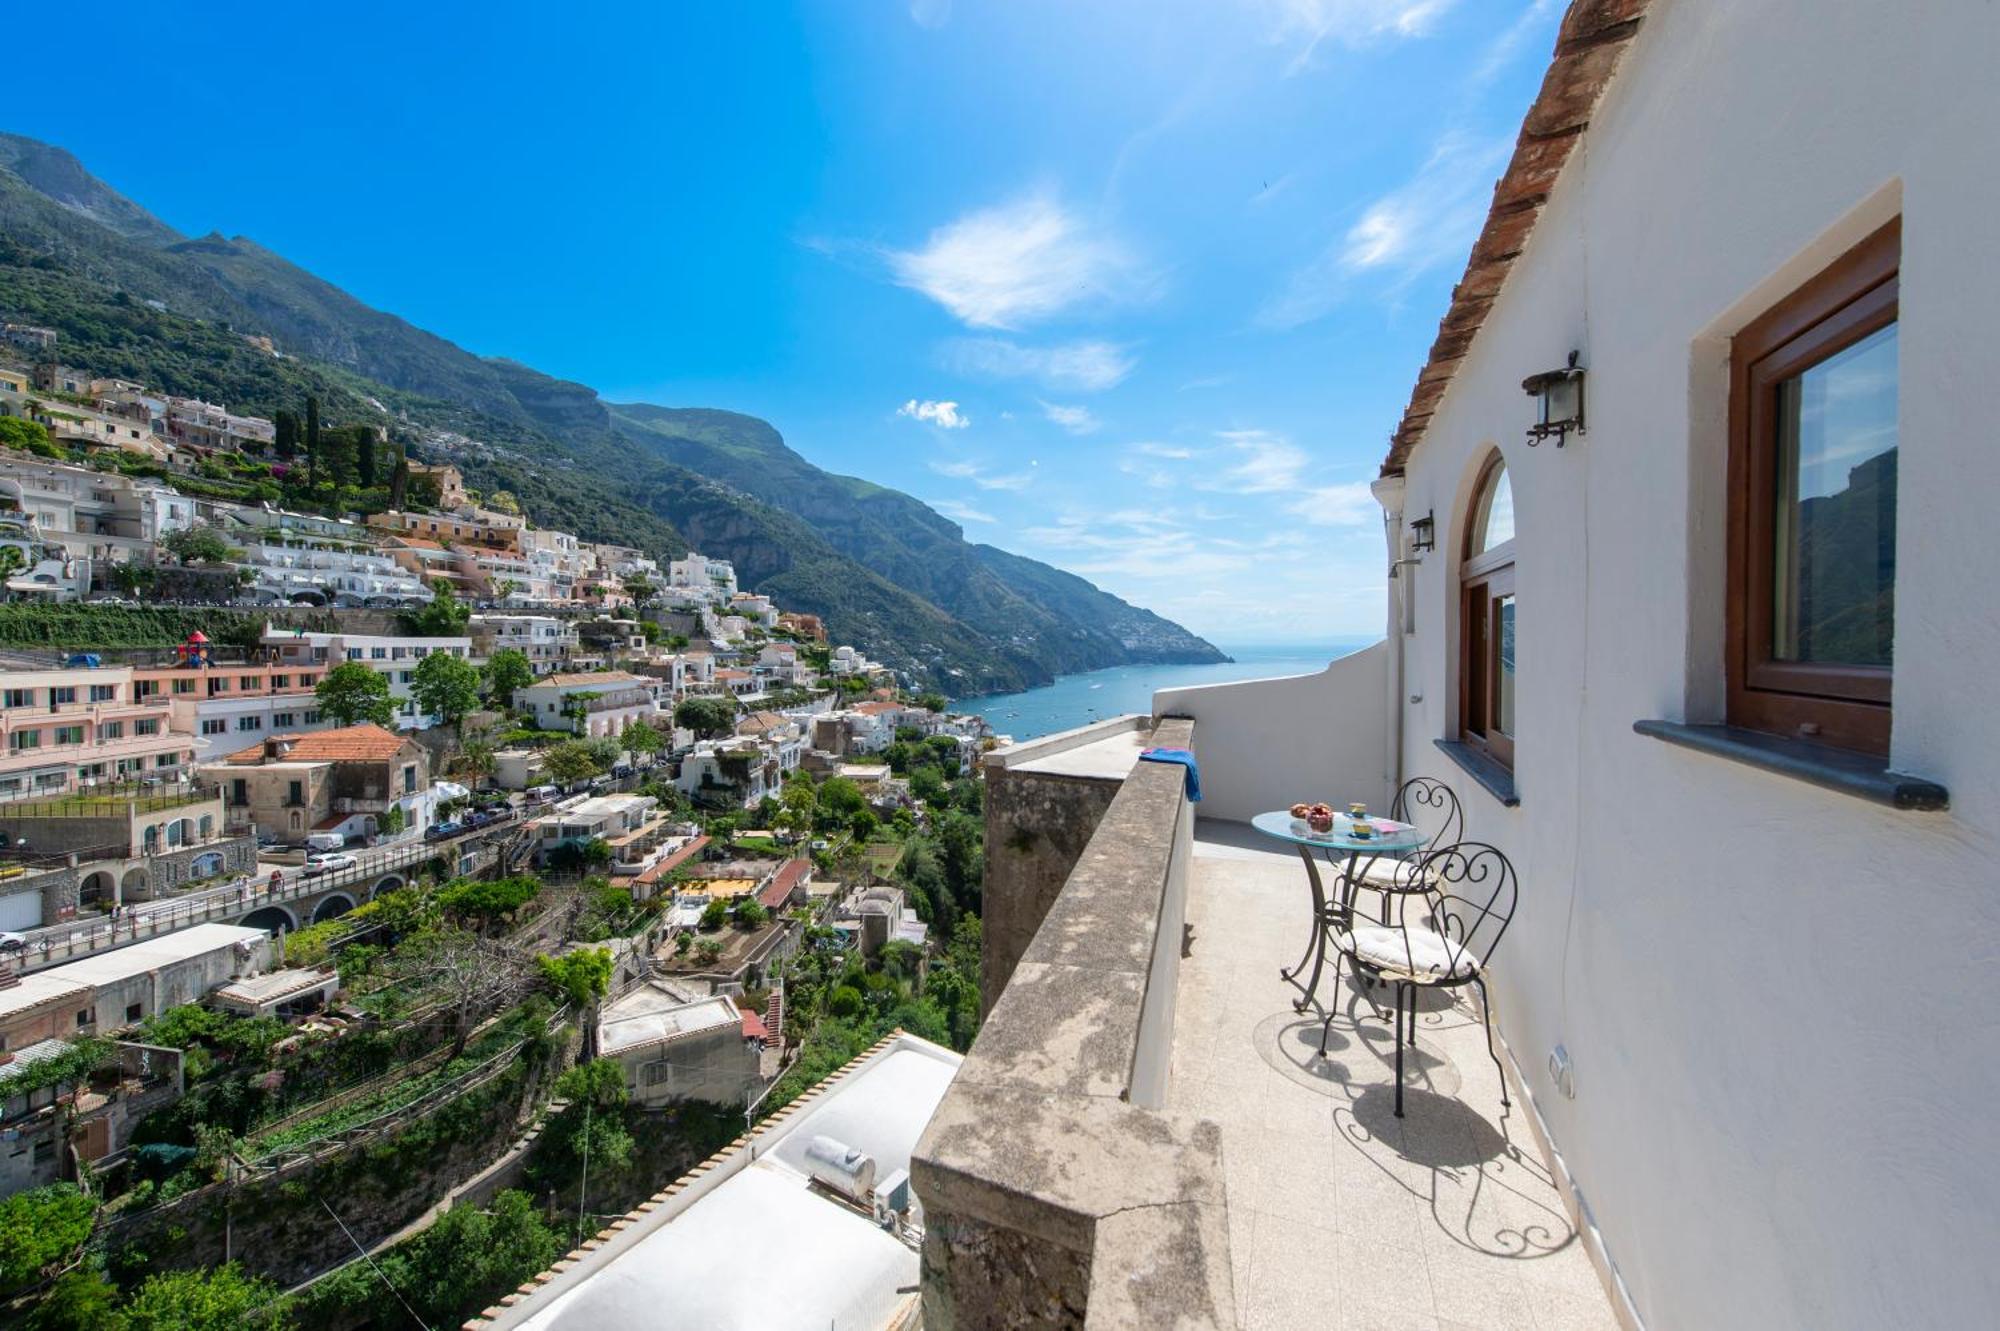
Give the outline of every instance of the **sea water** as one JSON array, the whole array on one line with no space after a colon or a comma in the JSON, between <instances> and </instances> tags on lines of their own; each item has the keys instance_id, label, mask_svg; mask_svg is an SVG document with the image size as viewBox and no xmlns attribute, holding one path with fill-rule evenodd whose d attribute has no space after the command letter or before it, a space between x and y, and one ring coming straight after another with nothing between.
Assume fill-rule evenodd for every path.
<instances>
[{"instance_id":1,"label":"sea water","mask_svg":"<svg viewBox=\"0 0 2000 1331\"><path fill-rule=\"evenodd\" d=\"M1022 740L1083 726L1095 720L1126 713L1149 713L1156 689L1313 673L1323 670L1330 661L1366 647L1376 639L1348 639L1309 645L1221 646L1234 660L1223 664L1129 665L1061 677L1051 684L1026 691L953 700L951 711L984 715L996 731Z\"/></svg>"}]
</instances>

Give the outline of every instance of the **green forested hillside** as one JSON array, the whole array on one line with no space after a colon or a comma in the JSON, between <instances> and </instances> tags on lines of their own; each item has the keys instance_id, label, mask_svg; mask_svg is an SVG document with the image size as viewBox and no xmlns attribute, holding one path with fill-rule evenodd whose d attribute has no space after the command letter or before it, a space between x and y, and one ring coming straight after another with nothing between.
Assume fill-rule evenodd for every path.
<instances>
[{"instance_id":1,"label":"green forested hillside","mask_svg":"<svg viewBox=\"0 0 2000 1331\"><path fill-rule=\"evenodd\" d=\"M832 633L927 684L960 694L1044 683L1056 674L1132 661L1220 659L1215 648L1181 628L1043 564L965 541L957 525L896 490L819 470L790 449L766 422L731 412L604 404L592 389L504 360L479 357L354 298L245 237L184 237L94 177L63 149L0 133L0 318L56 327L64 362L262 415L319 396L331 423L381 423L421 457L445 447L477 488L512 490L535 522L673 557L692 545L737 564L742 584L823 619ZM245 339L268 335L283 355L274 358ZM476 447L439 439L447 431L479 442Z\"/></svg>"}]
</instances>

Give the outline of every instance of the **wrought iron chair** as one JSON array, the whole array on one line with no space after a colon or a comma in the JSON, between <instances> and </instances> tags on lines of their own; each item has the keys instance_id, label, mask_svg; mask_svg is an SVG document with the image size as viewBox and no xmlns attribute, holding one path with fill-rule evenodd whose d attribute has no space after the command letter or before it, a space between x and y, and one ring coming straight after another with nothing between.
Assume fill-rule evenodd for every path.
<instances>
[{"instance_id":1,"label":"wrought iron chair","mask_svg":"<svg viewBox=\"0 0 2000 1331\"><path fill-rule=\"evenodd\" d=\"M1343 895L1350 906L1358 889L1374 890L1383 894L1383 920L1388 920L1391 891L1408 888L1408 875L1398 876L1408 861L1421 858L1426 853L1458 842L1463 835L1464 815L1458 798L1446 783L1431 777L1417 777L1404 782L1393 798L1388 816L1396 821L1419 825L1435 822L1433 834L1422 849L1406 853L1401 858L1390 854L1368 857L1360 862L1355 881L1344 884Z\"/></svg>"},{"instance_id":2,"label":"wrought iron chair","mask_svg":"<svg viewBox=\"0 0 2000 1331\"><path fill-rule=\"evenodd\" d=\"M1357 916L1346 930L1336 929L1330 939L1338 953L1334 983L1338 991L1341 961L1352 963L1358 976L1395 986L1396 1081L1395 1115L1401 1117L1406 1012L1408 1042L1415 1043L1416 988L1478 988L1488 1049L1501 1078L1501 1104L1508 1105L1505 1073L1493 1041L1490 1001L1484 978L1493 953L1507 929L1518 903L1518 877L1503 852L1486 843L1456 842L1394 862L1399 879L1389 889L1424 897L1425 918L1412 922L1406 912L1400 924L1369 922ZM1325 1054L1337 1003L1324 1021L1320 1053Z\"/></svg>"}]
</instances>

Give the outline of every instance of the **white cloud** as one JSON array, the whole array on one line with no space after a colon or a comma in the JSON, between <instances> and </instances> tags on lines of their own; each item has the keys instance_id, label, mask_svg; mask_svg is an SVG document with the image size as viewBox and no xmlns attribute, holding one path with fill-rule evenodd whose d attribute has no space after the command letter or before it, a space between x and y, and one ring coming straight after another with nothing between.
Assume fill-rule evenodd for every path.
<instances>
[{"instance_id":1,"label":"white cloud","mask_svg":"<svg viewBox=\"0 0 2000 1331\"><path fill-rule=\"evenodd\" d=\"M1080 405L1066 405L1042 401L1041 405L1048 420L1073 434L1081 435L1092 433L1100 428L1100 423L1088 408Z\"/></svg>"},{"instance_id":2,"label":"white cloud","mask_svg":"<svg viewBox=\"0 0 2000 1331\"><path fill-rule=\"evenodd\" d=\"M1365 480L1309 488L1285 507L1288 512L1316 526L1363 526L1374 522L1381 511L1369 485Z\"/></svg>"},{"instance_id":3,"label":"white cloud","mask_svg":"<svg viewBox=\"0 0 2000 1331\"><path fill-rule=\"evenodd\" d=\"M926 502L930 508L943 515L961 523L969 522L990 524L998 521L994 516L960 501L941 499L933 499Z\"/></svg>"},{"instance_id":4,"label":"white cloud","mask_svg":"<svg viewBox=\"0 0 2000 1331\"><path fill-rule=\"evenodd\" d=\"M1365 498L1366 484L1306 486L1303 493L1249 497L1219 510L1205 503L1185 504L1185 487L1144 507L1071 508L1054 519L1013 534L1023 551L1095 580L1111 591L1183 623L1225 645L1256 640L1265 632L1280 638L1378 633L1382 615L1381 538L1370 521L1321 521L1314 513L1354 516L1341 509L1357 490ZM1283 590L1269 597L1244 597L1246 578L1261 586ZM1239 441L1227 439L1222 447L1234 452Z\"/></svg>"},{"instance_id":5,"label":"white cloud","mask_svg":"<svg viewBox=\"0 0 2000 1331\"><path fill-rule=\"evenodd\" d=\"M920 249L888 252L887 259L897 282L929 296L970 327L1012 330L1045 319L1085 302L1125 302L1145 295L1151 283L1118 240L1094 230L1047 192L1036 192L1007 203L972 211L933 231Z\"/></svg>"},{"instance_id":6,"label":"white cloud","mask_svg":"<svg viewBox=\"0 0 2000 1331\"><path fill-rule=\"evenodd\" d=\"M1310 454L1286 438L1265 430L1247 429L1220 432L1219 436L1237 461L1197 484L1198 488L1245 495L1289 495L1280 505L1282 511L1316 526L1354 526L1371 523L1379 510L1367 481L1319 483Z\"/></svg>"},{"instance_id":7,"label":"white cloud","mask_svg":"<svg viewBox=\"0 0 2000 1331\"><path fill-rule=\"evenodd\" d=\"M1106 341L1086 340L1045 347L1024 346L1001 338L954 339L942 347L943 364L956 372L992 378L1030 378L1050 388L1094 392L1112 388L1129 376L1137 363L1127 347Z\"/></svg>"},{"instance_id":8,"label":"white cloud","mask_svg":"<svg viewBox=\"0 0 2000 1331\"><path fill-rule=\"evenodd\" d=\"M1309 67L1319 47L1329 42L1354 49L1379 41L1417 38L1429 34L1437 19L1454 6L1457 0L1250 0L1253 6L1264 13L1271 28L1271 41L1297 48L1286 74L1295 74Z\"/></svg>"},{"instance_id":9,"label":"white cloud","mask_svg":"<svg viewBox=\"0 0 2000 1331\"><path fill-rule=\"evenodd\" d=\"M934 461L927 465L935 473L956 479L968 480L982 489L992 491L1017 491L1027 489L1034 481L1033 471L995 475L980 465L967 461L944 462ZM1030 467L1037 466L1035 462L1030 462Z\"/></svg>"},{"instance_id":10,"label":"white cloud","mask_svg":"<svg viewBox=\"0 0 2000 1331\"><path fill-rule=\"evenodd\" d=\"M898 416L911 418L947 429L960 429L968 427L971 423L969 418L960 412L958 403L951 401L917 400L911 399L896 410Z\"/></svg>"},{"instance_id":11,"label":"white cloud","mask_svg":"<svg viewBox=\"0 0 2000 1331\"><path fill-rule=\"evenodd\" d=\"M1310 460L1305 451L1284 438L1263 430L1234 430L1220 434L1240 460L1207 483L1206 487L1244 494L1280 493L1298 489Z\"/></svg>"},{"instance_id":12,"label":"white cloud","mask_svg":"<svg viewBox=\"0 0 2000 1331\"><path fill-rule=\"evenodd\" d=\"M1147 456L1170 460L1189 460L1195 456L1194 449L1185 446L1171 445L1147 441L1132 445L1133 452Z\"/></svg>"},{"instance_id":13,"label":"white cloud","mask_svg":"<svg viewBox=\"0 0 2000 1331\"><path fill-rule=\"evenodd\" d=\"M1411 279L1441 263L1463 259L1476 238L1491 198L1491 191L1511 152L1512 142L1502 139L1477 140L1454 134L1442 139L1414 178L1368 205L1359 218L1309 263L1296 271L1259 310L1255 321L1267 328L1290 329L1322 317L1336 306L1355 281L1369 275L1386 276L1394 293Z\"/></svg>"}]
</instances>

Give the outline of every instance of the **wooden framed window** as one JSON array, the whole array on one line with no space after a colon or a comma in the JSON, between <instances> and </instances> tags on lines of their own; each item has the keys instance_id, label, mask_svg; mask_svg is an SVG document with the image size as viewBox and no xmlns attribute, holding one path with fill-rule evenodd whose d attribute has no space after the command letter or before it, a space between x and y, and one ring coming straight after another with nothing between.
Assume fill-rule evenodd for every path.
<instances>
[{"instance_id":1,"label":"wooden framed window","mask_svg":"<svg viewBox=\"0 0 2000 1331\"><path fill-rule=\"evenodd\" d=\"M1516 695L1514 553L1514 511L1510 477L1497 451L1483 465L1468 515L1461 568L1460 663L1460 739L1510 770L1513 766Z\"/></svg>"},{"instance_id":2,"label":"wooden framed window","mask_svg":"<svg viewBox=\"0 0 2000 1331\"><path fill-rule=\"evenodd\" d=\"M1733 725L1879 754L1888 752L1893 646L1898 430L1897 328L1899 220L1876 232L1742 331L1732 345L1726 629L1727 718Z\"/></svg>"}]
</instances>

